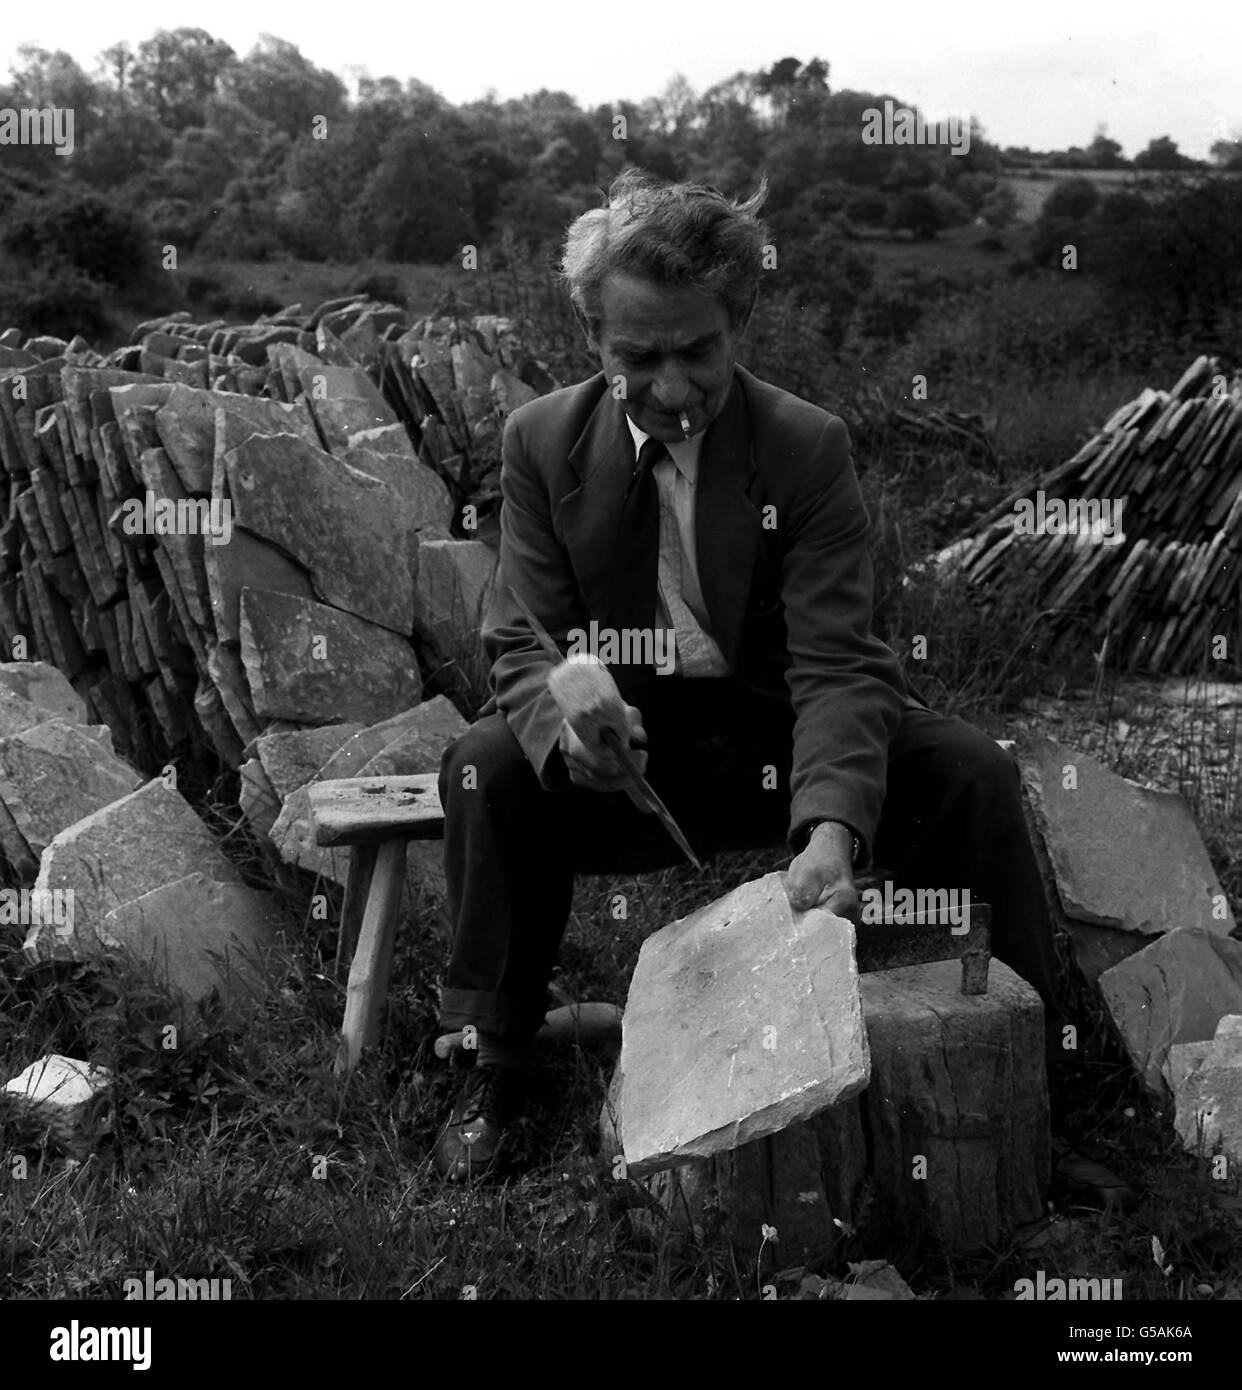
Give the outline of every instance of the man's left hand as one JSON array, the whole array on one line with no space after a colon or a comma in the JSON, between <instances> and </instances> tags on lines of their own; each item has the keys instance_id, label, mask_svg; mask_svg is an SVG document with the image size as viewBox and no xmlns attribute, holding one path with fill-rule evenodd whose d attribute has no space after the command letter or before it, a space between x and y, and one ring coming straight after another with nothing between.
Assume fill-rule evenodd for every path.
<instances>
[{"instance_id":1,"label":"man's left hand","mask_svg":"<svg viewBox=\"0 0 1242 1390\"><path fill-rule=\"evenodd\" d=\"M861 902L855 889L852 866L853 836L849 828L840 823L824 821L816 825L804 850L792 862L784 880L791 909L801 912L814 907L822 907L857 924Z\"/></svg>"}]
</instances>

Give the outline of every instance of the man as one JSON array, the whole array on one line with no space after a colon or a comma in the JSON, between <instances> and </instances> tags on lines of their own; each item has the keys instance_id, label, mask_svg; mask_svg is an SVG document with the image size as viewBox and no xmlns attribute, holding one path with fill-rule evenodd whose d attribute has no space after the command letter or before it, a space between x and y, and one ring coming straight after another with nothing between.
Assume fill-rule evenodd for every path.
<instances>
[{"instance_id":1,"label":"man","mask_svg":"<svg viewBox=\"0 0 1242 1390\"><path fill-rule=\"evenodd\" d=\"M894 654L872 634L872 583L864 512L843 421L739 368L734 358L757 294L767 233L755 216L765 191L741 206L702 186L667 185L630 170L613 182L607 205L579 217L568 233L562 268L579 319L602 370L592 379L529 403L510 416L503 442L500 568L483 632L494 695L476 723L446 751L441 771L448 905L456 933L442 998L442 1026L477 1029L478 1058L435 1149L438 1168L449 1179L469 1178L494 1162L529 1083L533 1044L578 872L637 871L682 861L666 830L625 795L615 755L576 736L545 687L552 666L510 596L513 587L564 651L583 634L672 634L675 670L664 675L651 657L611 666L641 765L698 852L786 842L794 856L786 879L791 905L857 915L856 871L876 861L905 886L962 888L994 906L993 949L1053 1004L1055 965L1041 883L1025 827L1015 761L975 728L932 712L908 691Z\"/></svg>"}]
</instances>

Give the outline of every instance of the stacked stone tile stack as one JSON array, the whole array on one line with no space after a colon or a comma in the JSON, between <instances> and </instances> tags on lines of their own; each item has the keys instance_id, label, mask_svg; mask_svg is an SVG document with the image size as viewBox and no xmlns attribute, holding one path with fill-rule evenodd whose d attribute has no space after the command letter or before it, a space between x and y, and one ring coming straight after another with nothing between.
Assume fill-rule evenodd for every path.
<instances>
[{"instance_id":1,"label":"stacked stone tile stack","mask_svg":"<svg viewBox=\"0 0 1242 1390\"><path fill-rule=\"evenodd\" d=\"M1051 647L1070 633L1081 639L1084 624L1097 647L1106 640L1109 661L1135 669L1185 674L1199 673L1207 660L1235 659L1242 642L1242 607L1238 602L1242 549L1242 378L1229 382L1215 359L1200 356L1169 391L1147 389L1117 412L1071 459L1040 481L1034 496L1028 488L1010 495L983 519L973 537L950 548L940 559L960 567L982 597L1003 590L1019 573L1038 575L1040 604L1050 615L1039 629ZM1119 543L1064 528L1055 504L1124 501ZM1019 503L1028 520L1044 519L1044 535L1014 526Z\"/></svg>"},{"instance_id":2,"label":"stacked stone tile stack","mask_svg":"<svg viewBox=\"0 0 1242 1390\"><path fill-rule=\"evenodd\" d=\"M470 533L495 508L500 434L508 411L555 383L521 355L507 320L410 319L401 309L356 296L327 302L308 314L297 304L250 325L196 324L184 313L138 326L130 346L103 357L81 342L0 333L0 632L6 656L50 661L68 677L92 720L109 725L121 754L149 773L201 743L238 768L263 732L376 724L417 706L430 675L466 709L483 673L477 634L494 572L494 551Z\"/></svg>"}]
</instances>

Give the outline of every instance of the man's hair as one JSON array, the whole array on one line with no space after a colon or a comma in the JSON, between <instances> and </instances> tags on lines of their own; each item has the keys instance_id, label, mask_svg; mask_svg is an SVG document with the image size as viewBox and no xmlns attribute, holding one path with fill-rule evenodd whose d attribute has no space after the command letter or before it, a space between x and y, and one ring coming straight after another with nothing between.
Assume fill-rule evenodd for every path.
<instances>
[{"instance_id":1,"label":"man's hair","mask_svg":"<svg viewBox=\"0 0 1242 1390\"><path fill-rule=\"evenodd\" d=\"M609 188L605 205L582 214L568 227L560 270L575 305L593 330L600 317L600 290L605 277L614 272L628 273L670 287L687 288L722 302L734 329L743 324L753 304L762 272L762 255L769 233L756 214L768 195L766 178L752 197L741 203L730 201L717 188L695 183L671 183L631 167L617 176Z\"/></svg>"}]
</instances>

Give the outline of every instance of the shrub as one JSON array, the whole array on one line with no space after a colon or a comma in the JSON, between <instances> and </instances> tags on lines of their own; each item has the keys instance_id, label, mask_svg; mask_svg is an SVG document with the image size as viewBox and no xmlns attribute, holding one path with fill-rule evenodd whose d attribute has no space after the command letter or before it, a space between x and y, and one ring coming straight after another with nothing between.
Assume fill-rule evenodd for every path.
<instances>
[{"instance_id":1,"label":"shrub","mask_svg":"<svg viewBox=\"0 0 1242 1390\"><path fill-rule=\"evenodd\" d=\"M401 277L394 272L377 269L370 269L356 276L349 286L348 294L365 294L374 299L406 308L410 301Z\"/></svg>"},{"instance_id":2,"label":"shrub","mask_svg":"<svg viewBox=\"0 0 1242 1390\"><path fill-rule=\"evenodd\" d=\"M14 278L0 283L0 321L18 326L26 336L49 334L70 340L77 333L88 339L99 339L110 330L103 287L75 266L44 262Z\"/></svg>"},{"instance_id":3,"label":"shrub","mask_svg":"<svg viewBox=\"0 0 1242 1390\"><path fill-rule=\"evenodd\" d=\"M29 265L65 265L76 267L85 277L123 288L140 280L146 266L149 231L131 210L119 207L104 195L89 189L64 188L40 197L25 197L17 201L6 218L0 240L5 250Z\"/></svg>"}]
</instances>

